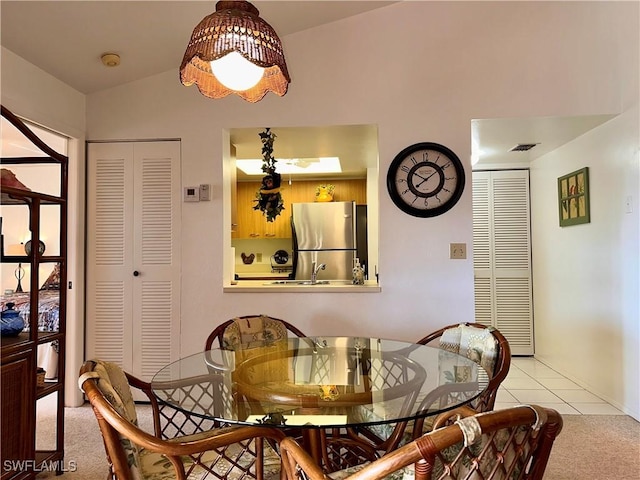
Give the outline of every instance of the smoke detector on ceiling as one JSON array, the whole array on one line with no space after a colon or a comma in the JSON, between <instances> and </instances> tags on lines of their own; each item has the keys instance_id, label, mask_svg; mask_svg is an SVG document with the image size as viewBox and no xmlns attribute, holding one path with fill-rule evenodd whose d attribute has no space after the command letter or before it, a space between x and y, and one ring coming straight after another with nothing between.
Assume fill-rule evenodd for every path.
<instances>
[{"instance_id":1,"label":"smoke detector on ceiling","mask_svg":"<svg viewBox=\"0 0 640 480\"><path fill-rule=\"evenodd\" d=\"M112 53L106 53L101 56L101 60L103 64L104 65L108 67L115 67L119 65L120 63L120 57L118 54Z\"/></svg>"},{"instance_id":2,"label":"smoke detector on ceiling","mask_svg":"<svg viewBox=\"0 0 640 480\"><path fill-rule=\"evenodd\" d=\"M510 150L510 151L515 152L529 151L537 145L540 143L519 143L511 149Z\"/></svg>"}]
</instances>

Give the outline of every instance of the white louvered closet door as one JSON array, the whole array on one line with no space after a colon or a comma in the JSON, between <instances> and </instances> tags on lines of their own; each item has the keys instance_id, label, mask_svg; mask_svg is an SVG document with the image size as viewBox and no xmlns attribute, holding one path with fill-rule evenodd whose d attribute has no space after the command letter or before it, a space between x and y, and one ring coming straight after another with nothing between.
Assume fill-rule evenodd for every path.
<instances>
[{"instance_id":1,"label":"white louvered closet door","mask_svg":"<svg viewBox=\"0 0 640 480\"><path fill-rule=\"evenodd\" d=\"M529 175L527 170L505 170L501 171L480 171L472 173L473 193L473 243L475 298L475 313L477 322L498 328L510 343L513 355L530 355L534 354L530 232L529 187Z\"/></svg>"},{"instance_id":2,"label":"white louvered closet door","mask_svg":"<svg viewBox=\"0 0 640 480\"><path fill-rule=\"evenodd\" d=\"M180 161L180 141L153 142L90 143L88 149L87 205L88 209L87 262L87 357L113 361L135 375L148 380L162 367L177 358L179 354L180 312L180 206L181 202Z\"/></svg>"}]
</instances>

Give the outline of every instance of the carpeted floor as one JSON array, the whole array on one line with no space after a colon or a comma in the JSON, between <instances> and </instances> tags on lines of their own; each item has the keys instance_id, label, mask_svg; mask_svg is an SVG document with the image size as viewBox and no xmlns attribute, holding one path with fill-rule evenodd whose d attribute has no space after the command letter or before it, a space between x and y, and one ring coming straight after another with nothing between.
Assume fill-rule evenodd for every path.
<instances>
[{"instance_id":1,"label":"carpeted floor","mask_svg":"<svg viewBox=\"0 0 640 480\"><path fill-rule=\"evenodd\" d=\"M640 480L640 423L628 416L564 415L564 429L555 442L545 476L545 480L576 480L581 479L624 480ZM65 409L65 426L66 430L65 449L65 465L71 469L75 465L76 469L57 477L52 472L43 472L38 475L37 479L54 478L62 480L105 480L107 476L107 466L101 436L92 410L87 403L82 407ZM47 448L47 442L53 438L53 427L51 419L45 413L39 416L39 437L38 448ZM142 427L147 429L150 425L149 406L139 406L139 419Z\"/></svg>"},{"instance_id":2,"label":"carpeted floor","mask_svg":"<svg viewBox=\"0 0 640 480\"><path fill-rule=\"evenodd\" d=\"M590 479L615 480L640 480L640 423L628 416L590 415L564 415L562 431L555 441L549 463L544 476L545 480L567 480Z\"/></svg>"}]
</instances>

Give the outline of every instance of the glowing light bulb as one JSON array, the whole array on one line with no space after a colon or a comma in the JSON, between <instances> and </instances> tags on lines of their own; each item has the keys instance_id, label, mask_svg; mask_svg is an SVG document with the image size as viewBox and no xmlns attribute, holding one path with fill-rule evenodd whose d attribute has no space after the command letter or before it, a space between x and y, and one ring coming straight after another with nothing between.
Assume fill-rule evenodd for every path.
<instances>
[{"instance_id":1,"label":"glowing light bulb","mask_svg":"<svg viewBox=\"0 0 640 480\"><path fill-rule=\"evenodd\" d=\"M248 90L257 84L263 76L264 68L254 65L240 54L236 52L231 52L223 57L210 62L212 71L220 83L232 90L239 91Z\"/></svg>"}]
</instances>

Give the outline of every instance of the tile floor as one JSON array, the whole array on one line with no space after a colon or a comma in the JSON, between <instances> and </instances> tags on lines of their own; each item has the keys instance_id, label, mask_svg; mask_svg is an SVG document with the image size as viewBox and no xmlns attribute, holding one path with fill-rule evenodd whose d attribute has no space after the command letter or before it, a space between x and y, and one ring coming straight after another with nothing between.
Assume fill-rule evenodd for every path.
<instances>
[{"instance_id":1,"label":"tile floor","mask_svg":"<svg viewBox=\"0 0 640 480\"><path fill-rule=\"evenodd\" d=\"M508 375L500 387L496 400L495 408L505 408L525 403L533 403L554 409L561 414L590 415L625 415L621 411L611 405L532 357L513 357Z\"/></svg>"}]
</instances>

